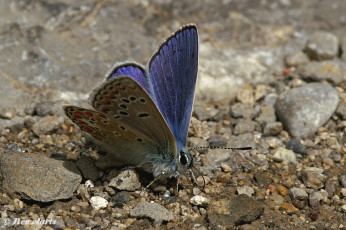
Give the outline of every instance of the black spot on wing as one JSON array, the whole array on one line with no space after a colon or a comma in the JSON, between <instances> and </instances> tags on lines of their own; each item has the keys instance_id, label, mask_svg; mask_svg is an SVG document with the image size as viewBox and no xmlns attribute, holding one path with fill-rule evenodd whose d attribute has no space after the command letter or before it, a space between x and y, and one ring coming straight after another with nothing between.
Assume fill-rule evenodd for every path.
<instances>
[{"instance_id":1,"label":"black spot on wing","mask_svg":"<svg viewBox=\"0 0 346 230\"><path fill-rule=\"evenodd\" d=\"M129 114L125 111L121 111L123 110L119 111L119 114L123 116L128 116Z\"/></svg>"},{"instance_id":2,"label":"black spot on wing","mask_svg":"<svg viewBox=\"0 0 346 230\"><path fill-rule=\"evenodd\" d=\"M140 113L139 112L138 117L141 118L149 117L149 114L147 113Z\"/></svg>"},{"instance_id":3,"label":"black spot on wing","mask_svg":"<svg viewBox=\"0 0 346 230\"><path fill-rule=\"evenodd\" d=\"M123 109L128 109L128 107L124 104L120 104L119 107Z\"/></svg>"},{"instance_id":4,"label":"black spot on wing","mask_svg":"<svg viewBox=\"0 0 346 230\"><path fill-rule=\"evenodd\" d=\"M130 103L130 100L126 98L122 98L121 101L128 104Z\"/></svg>"},{"instance_id":5,"label":"black spot on wing","mask_svg":"<svg viewBox=\"0 0 346 230\"><path fill-rule=\"evenodd\" d=\"M139 101L144 104L146 103L146 100L144 98L140 98Z\"/></svg>"}]
</instances>

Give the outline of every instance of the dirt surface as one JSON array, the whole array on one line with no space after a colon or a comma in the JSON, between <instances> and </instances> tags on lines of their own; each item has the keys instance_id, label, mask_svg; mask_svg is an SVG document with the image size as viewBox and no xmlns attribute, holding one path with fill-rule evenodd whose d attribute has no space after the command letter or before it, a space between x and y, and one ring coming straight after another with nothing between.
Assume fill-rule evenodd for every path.
<instances>
[{"instance_id":1,"label":"dirt surface","mask_svg":"<svg viewBox=\"0 0 346 230\"><path fill-rule=\"evenodd\" d=\"M346 169L345 164L346 142L346 61L344 52L346 45L346 2L342 0L318 1L281 0L277 1L225 0L192 2L188 1L147 1L83 0L72 1L0 1L0 229L249 229L346 229ZM235 151L215 149L191 151L196 160L196 166L207 182L204 191L191 184L188 176L181 178L178 195L175 186L175 181L159 182L144 190L153 178L139 170L127 171L121 168L103 170L95 167L95 161L103 156L84 134L63 115L61 104L87 106L88 94L104 80L104 76L114 63L130 60L145 64L167 36L183 25L191 22L196 23L199 34L199 65L195 104L187 141L188 146L254 147L252 151ZM200 175L196 181L203 181Z\"/></svg>"}]
</instances>

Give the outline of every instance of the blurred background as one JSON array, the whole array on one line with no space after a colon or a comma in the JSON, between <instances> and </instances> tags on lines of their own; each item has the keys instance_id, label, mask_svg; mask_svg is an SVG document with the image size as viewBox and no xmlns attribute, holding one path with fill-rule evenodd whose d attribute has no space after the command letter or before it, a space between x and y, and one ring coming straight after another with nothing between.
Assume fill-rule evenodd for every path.
<instances>
[{"instance_id":1,"label":"blurred background","mask_svg":"<svg viewBox=\"0 0 346 230\"><path fill-rule=\"evenodd\" d=\"M329 31L340 37L342 43L346 43L346 0L330 0L326 1L314 0L305 1L297 0L218 0L190 1L156 0L152 1L132 0L78 0L74 1L60 0L6 0L0 2L0 116L7 117L15 114L19 115L32 108L34 104L44 101L54 102L53 107L61 102L78 103L87 99L90 92L103 80L104 76L114 63L132 59L144 65L167 36L182 25L191 22L196 23L199 30L199 75L197 93L197 101L228 103L233 98L240 86L250 83L268 82L285 69L284 57L303 49L309 34L318 31Z\"/></svg>"}]
</instances>

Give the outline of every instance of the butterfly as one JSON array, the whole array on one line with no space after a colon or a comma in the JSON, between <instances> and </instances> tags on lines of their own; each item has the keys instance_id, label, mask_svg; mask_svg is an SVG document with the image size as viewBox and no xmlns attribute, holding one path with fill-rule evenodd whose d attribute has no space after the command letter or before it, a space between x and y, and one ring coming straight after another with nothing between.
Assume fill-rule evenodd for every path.
<instances>
[{"instance_id":1,"label":"butterfly","mask_svg":"<svg viewBox=\"0 0 346 230\"><path fill-rule=\"evenodd\" d=\"M188 129L192 111L197 77L198 59L198 35L196 26L192 23L183 26L165 40L151 58L146 67L134 62L127 62L116 65L106 74L106 80L91 93L90 103L95 110L88 109L75 106L64 106L64 111L67 117L82 130L90 134L95 139L96 143L109 153L96 164L100 167L104 167L126 165L139 167L152 174L154 178L173 177L178 177L180 173L185 172L193 166L193 158L185 146Z\"/></svg>"}]
</instances>

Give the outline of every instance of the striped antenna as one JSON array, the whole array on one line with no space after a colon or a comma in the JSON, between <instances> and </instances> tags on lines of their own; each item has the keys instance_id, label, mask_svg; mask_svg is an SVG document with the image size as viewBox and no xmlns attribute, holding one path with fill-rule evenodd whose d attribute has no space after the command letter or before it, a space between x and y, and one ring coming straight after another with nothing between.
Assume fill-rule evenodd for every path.
<instances>
[{"instance_id":1,"label":"striped antenna","mask_svg":"<svg viewBox=\"0 0 346 230\"><path fill-rule=\"evenodd\" d=\"M189 148L189 150L207 149L218 149L233 150L250 150L253 148L251 147L241 147L237 148L227 147L214 147L208 146L210 147L199 147Z\"/></svg>"}]
</instances>

